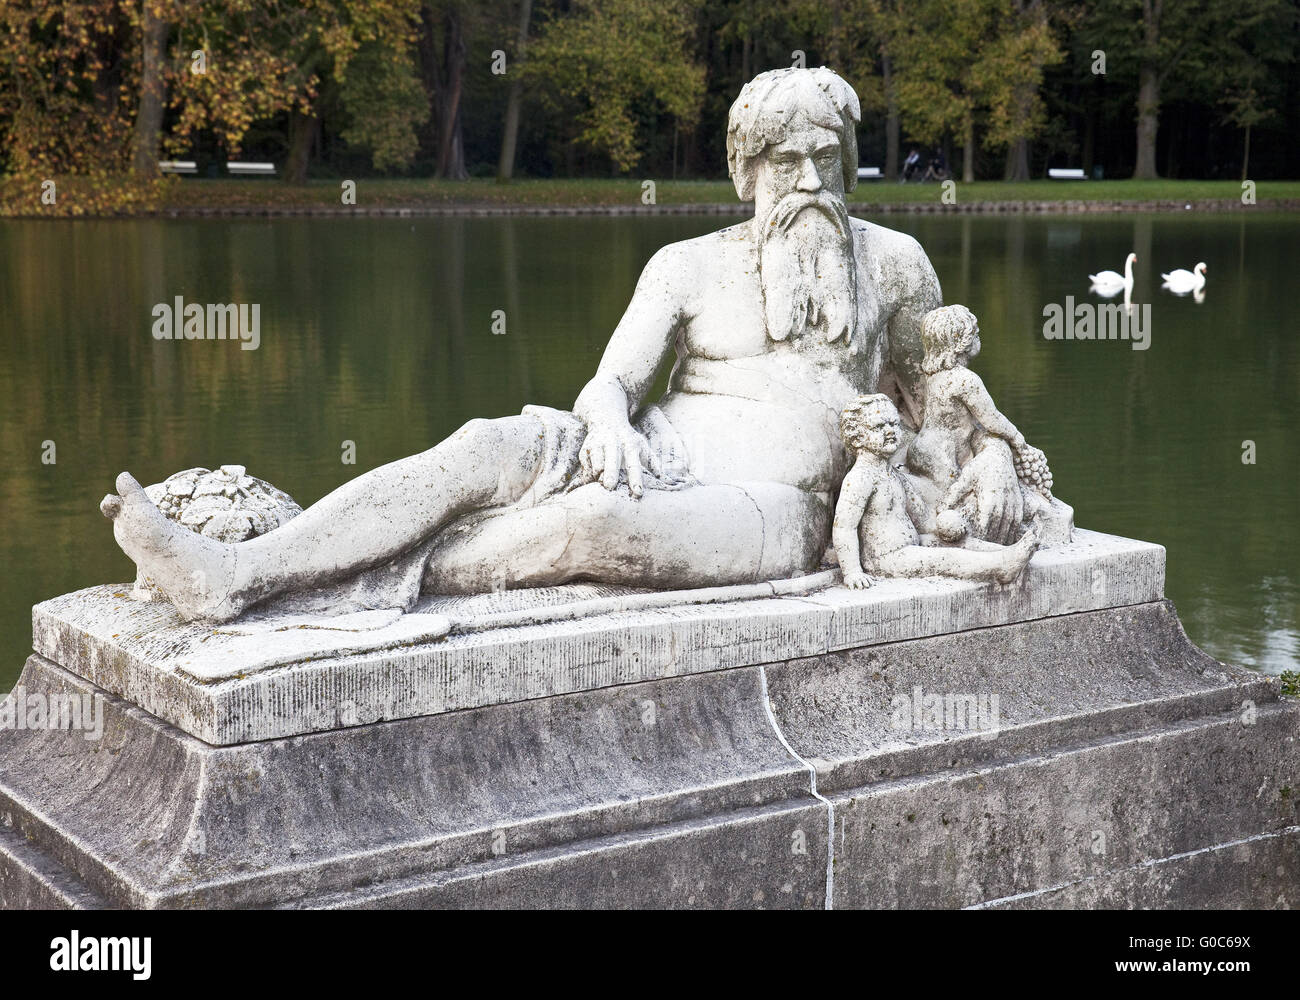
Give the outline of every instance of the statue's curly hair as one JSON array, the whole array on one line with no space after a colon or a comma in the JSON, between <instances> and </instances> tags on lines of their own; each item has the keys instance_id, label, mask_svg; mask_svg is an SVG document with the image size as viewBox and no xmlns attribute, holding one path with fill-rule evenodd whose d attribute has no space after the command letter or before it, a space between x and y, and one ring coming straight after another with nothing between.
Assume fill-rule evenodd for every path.
<instances>
[{"instance_id":1,"label":"statue's curly hair","mask_svg":"<svg viewBox=\"0 0 1300 1000\"><path fill-rule=\"evenodd\" d=\"M846 447L855 452L861 451L865 446L866 419L867 411L875 407L888 407L897 418L897 409L888 395L881 393L858 396L843 408L840 418L840 429L841 437Z\"/></svg>"},{"instance_id":2,"label":"statue's curly hair","mask_svg":"<svg viewBox=\"0 0 1300 1000\"><path fill-rule=\"evenodd\" d=\"M923 317L921 325L921 336L924 353L921 369L927 376L955 366L957 354L968 346L971 336L978 326L977 318L965 305L956 304L935 309L929 312Z\"/></svg>"},{"instance_id":3,"label":"statue's curly hair","mask_svg":"<svg viewBox=\"0 0 1300 1000\"><path fill-rule=\"evenodd\" d=\"M840 136L842 167L846 194L856 187L858 154L856 128L861 116L859 100L851 86L833 71L824 66L815 68L785 68L762 72L744 86L729 112L726 143L729 174L741 201L753 200L755 184L755 161L768 145L782 141L788 119L797 110L805 110L815 123L834 130Z\"/></svg>"}]
</instances>

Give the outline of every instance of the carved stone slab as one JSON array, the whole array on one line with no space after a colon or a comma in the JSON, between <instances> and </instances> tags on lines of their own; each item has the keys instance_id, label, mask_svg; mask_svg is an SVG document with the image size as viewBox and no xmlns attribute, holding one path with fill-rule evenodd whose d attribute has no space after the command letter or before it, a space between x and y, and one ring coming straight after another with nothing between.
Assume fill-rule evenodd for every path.
<instances>
[{"instance_id":1,"label":"carved stone slab","mask_svg":"<svg viewBox=\"0 0 1300 1000\"><path fill-rule=\"evenodd\" d=\"M1038 552L1020 582L1004 586L936 579L884 581L863 592L834 587L806 596L604 614L572 621L445 635L449 615L463 621L501 610L609 596L617 589L584 585L465 598L426 598L411 615L389 610L326 618L299 615L245 619L225 627L185 624L167 604L130 601L128 585L94 587L44 602L33 609L33 647L38 654L210 744L228 745L785 660L844 649L1159 600L1163 595L1165 550L1158 545L1078 529L1071 544Z\"/></svg>"},{"instance_id":2,"label":"carved stone slab","mask_svg":"<svg viewBox=\"0 0 1300 1000\"><path fill-rule=\"evenodd\" d=\"M1215 661L1190 644L1168 602L1153 602L743 667L234 746L210 746L111 694L104 698L102 739L51 727L0 730L0 907L984 907L1065 906L1230 908L1293 905L1300 878L1300 820L1292 792L1300 772L1299 704L1280 696L1276 681ZM898 720L897 699L919 691L998 696L994 729L939 729ZM90 683L34 654L18 686L45 697L99 694Z\"/></svg>"}]
</instances>

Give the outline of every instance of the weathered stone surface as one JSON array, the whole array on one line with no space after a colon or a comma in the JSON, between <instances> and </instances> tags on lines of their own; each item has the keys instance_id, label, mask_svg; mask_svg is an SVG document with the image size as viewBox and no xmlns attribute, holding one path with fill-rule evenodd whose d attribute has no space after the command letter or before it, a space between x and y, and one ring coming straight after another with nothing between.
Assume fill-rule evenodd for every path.
<instances>
[{"instance_id":1,"label":"weathered stone surface","mask_svg":"<svg viewBox=\"0 0 1300 1000\"><path fill-rule=\"evenodd\" d=\"M1150 861L1119 872L1087 877L1066 884L989 902L980 908L1030 909L1037 908L1088 909L1295 909L1300 891L1300 828L1292 827L1283 832L1260 834L1247 839Z\"/></svg>"},{"instance_id":2,"label":"weathered stone surface","mask_svg":"<svg viewBox=\"0 0 1300 1000\"><path fill-rule=\"evenodd\" d=\"M429 631L444 633L448 616L467 622L503 606L519 606L520 595L423 599L414 615L374 612L340 618L294 616L215 627L183 622L168 604L128 601L125 587L95 587L39 604L33 609L33 647L37 653L211 744L227 745L669 677L810 656L839 649L1157 600L1163 595L1164 549L1157 545L1077 529L1070 545L1038 551L1022 579L1007 586L947 580L885 580L865 592L834 588L805 596L606 614L570 622L494 630L429 639ZM613 588L550 588L533 594L538 602L588 598L610 593Z\"/></svg>"},{"instance_id":3,"label":"weathered stone surface","mask_svg":"<svg viewBox=\"0 0 1300 1000\"><path fill-rule=\"evenodd\" d=\"M1285 883L1300 874L1284 847L1296 841L1300 705L1279 698L1275 681L1213 661L1188 642L1167 602L1147 603L800 657L233 746L212 746L110 696L102 741L60 731L0 731L0 897L6 905L277 906L851 907L855 906L1288 905ZM892 701L916 689L1000 695L997 733L900 729ZM20 683L29 690L93 690L88 682L34 655Z\"/></svg>"},{"instance_id":4,"label":"weathered stone surface","mask_svg":"<svg viewBox=\"0 0 1300 1000\"><path fill-rule=\"evenodd\" d=\"M250 906L309 900L376 884L398 886L454 871L460 875L575 849L599 858L604 849L637 854L649 840L730 836L729 817L741 811L756 840L746 864L776 865L762 889L778 905L820 905L826 863L815 859L827 828L821 806L807 796L808 771L785 751L767 721L756 667L231 747L211 747L114 698L108 706L103 739L95 744L74 733L46 730L0 732L0 821L75 872L100 895L130 906ZM33 655L20 682L29 692L88 685ZM732 890L716 885L698 896L701 906L745 903ZM806 852L791 854L788 815L804 817ZM676 871L698 877L684 860Z\"/></svg>"}]
</instances>

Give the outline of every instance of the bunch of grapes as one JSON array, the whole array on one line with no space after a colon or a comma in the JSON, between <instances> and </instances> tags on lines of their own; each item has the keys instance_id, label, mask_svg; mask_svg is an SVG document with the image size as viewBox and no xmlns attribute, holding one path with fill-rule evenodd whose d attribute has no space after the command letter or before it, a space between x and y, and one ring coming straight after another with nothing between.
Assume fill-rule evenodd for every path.
<instances>
[{"instance_id":1,"label":"bunch of grapes","mask_svg":"<svg viewBox=\"0 0 1300 1000\"><path fill-rule=\"evenodd\" d=\"M1018 478L1022 483L1048 500L1052 499L1053 478L1044 453L1038 448L1026 444L1021 447L1013 450L1014 467Z\"/></svg>"}]
</instances>

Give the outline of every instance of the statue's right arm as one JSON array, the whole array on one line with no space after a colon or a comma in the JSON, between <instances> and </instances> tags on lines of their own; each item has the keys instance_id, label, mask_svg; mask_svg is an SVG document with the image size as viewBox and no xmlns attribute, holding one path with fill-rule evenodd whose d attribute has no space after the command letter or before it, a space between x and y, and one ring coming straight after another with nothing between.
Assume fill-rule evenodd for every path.
<instances>
[{"instance_id":1,"label":"statue's right arm","mask_svg":"<svg viewBox=\"0 0 1300 1000\"><path fill-rule=\"evenodd\" d=\"M587 424L587 436L579 456L584 469L610 490L617 486L622 469L626 469L629 487L634 496L641 496L643 467L653 460L645 439L631 427L631 415L640 409L686 315L684 303L690 298L689 282L693 272L681 243L662 248L645 266L630 303L607 346L595 375L585 386L574 405L574 413Z\"/></svg>"},{"instance_id":2,"label":"statue's right arm","mask_svg":"<svg viewBox=\"0 0 1300 1000\"><path fill-rule=\"evenodd\" d=\"M842 483L839 497L835 507L832 531L832 542L839 563L844 584L850 587L862 587L870 584L870 578L863 572L859 538L859 529L874 490L874 479L864 467L856 464L845 477Z\"/></svg>"},{"instance_id":3,"label":"statue's right arm","mask_svg":"<svg viewBox=\"0 0 1300 1000\"><path fill-rule=\"evenodd\" d=\"M1014 424L999 411L981 378L969 369L962 369L956 381L957 391L973 416L988 432L1007 441L1014 449L1024 446L1024 437Z\"/></svg>"}]
</instances>

